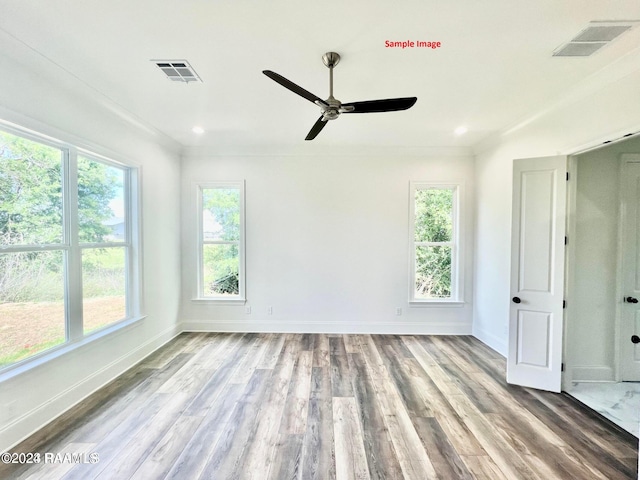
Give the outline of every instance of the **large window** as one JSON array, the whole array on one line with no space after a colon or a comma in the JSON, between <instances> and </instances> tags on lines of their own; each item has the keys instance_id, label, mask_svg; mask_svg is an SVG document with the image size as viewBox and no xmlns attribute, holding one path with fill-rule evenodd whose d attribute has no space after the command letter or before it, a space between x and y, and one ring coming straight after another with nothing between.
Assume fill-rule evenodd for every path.
<instances>
[{"instance_id":1,"label":"large window","mask_svg":"<svg viewBox=\"0 0 640 480\"><path fill-rule=\"evenodd\" d=\"M138 255L131 218L135 203L132 199L132 184L136 176L135 170L95 155L80 152L75 147L58 143L32 134L8 130L0 131L0 369L17 363L56 347L81 340L88 334L138 314L136 260Z\"/></svg>"},{"instance_id":2,"label":"large window","mask_svg":"<svg viewBox=\"0 0 640 480\"><path fill-rule=\"evenodd\" d=\"M413 184L411 190L411 234L412 243L411 266L411 281L412 291L410 300L419 302L446 301L459 301L458 248L458 186L425 184Z\"/></svg>"},{"instance_id":3,"label":"large window","mask_svg":"<svg viewBox=\"0 0 640 480\"><path fill-rule=\"evenodd\" d=\"M199 252L199 266L198 297L202 299L225 301L244 301L244 187L243 183L218 183L198 186L198 206L200 219Z\"/></svg>"}]
</instances>

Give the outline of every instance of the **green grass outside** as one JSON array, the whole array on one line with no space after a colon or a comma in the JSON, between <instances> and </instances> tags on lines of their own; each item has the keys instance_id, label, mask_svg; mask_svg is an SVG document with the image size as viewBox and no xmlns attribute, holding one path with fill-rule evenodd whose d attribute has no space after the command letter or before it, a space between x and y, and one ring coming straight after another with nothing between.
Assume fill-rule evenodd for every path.
<instances>
[{"instance_id":1,"label":"green grass outside","mask_svg":"<svg viewBox=\"0 0 640 480\"><path fill-rule=\"evenodd\" d=\"M25 348L11 354L4 356L0 356L0 368L10 364L12 364L61 344L65 342L65 337L61 337L55 339Z\"/></svg>"}]
</instances>

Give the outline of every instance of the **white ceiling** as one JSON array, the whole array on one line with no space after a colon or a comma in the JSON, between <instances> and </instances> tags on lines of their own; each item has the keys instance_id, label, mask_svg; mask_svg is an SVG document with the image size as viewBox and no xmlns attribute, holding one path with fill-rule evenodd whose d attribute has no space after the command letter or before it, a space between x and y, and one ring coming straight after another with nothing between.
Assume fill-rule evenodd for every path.
<instances>
[{"instance_id":1,"label":"white ceiling","mask_svg":"<svg viewBox=\"0 0 640 480\"><path fill-rule=\"evenodd\" d=\"M41 71L43 62L60 71L69 88L83 84L120 111L148 128L160 131L183 146L284 145L303 144L306 134L320 114L319 108L268 79L261 71L269 68L323 98L328 97L328 70L320 60L325 51L337 51L343 58L335 70L335 96L344 102L411 96L419 97L414 108L403 112L344 115L329 124L313 142L318 144L422 147L473 146L486 137L513 127L556 103L580 86L607 82L606 69L614 68L617 61L640 48L640 24L589 58L552 57L552 52L588 25L589 21L640 20L639 0L488 0L376 2L365 0L310 2L275 0L267 2L244 0L41 0L19 1L0 0L0 28L11 41L0 42L1 53L16 55L20 48L23 63ZM188 59L204 83L178 83L169 81L150 59ZM385 40L441 41L442 48L385 49ZM465 124L470 132L460 137L453 134L453 129ZM197 124L206 129L205 135L197 136L190 129Z\"/></svg>"}]
</instances>

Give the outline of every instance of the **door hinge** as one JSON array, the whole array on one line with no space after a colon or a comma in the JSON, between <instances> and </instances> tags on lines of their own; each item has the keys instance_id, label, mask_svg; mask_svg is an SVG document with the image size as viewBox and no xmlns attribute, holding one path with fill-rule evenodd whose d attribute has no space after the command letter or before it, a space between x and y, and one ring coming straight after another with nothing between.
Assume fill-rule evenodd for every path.
<instances>
[{"instance_id":1,"label":"door hinge","mask_svg":"<svg viewBox=\"0 0 640 480\"><path fill-rule=\"evenodd\" d=\"M569 181L570 176L569 172L566 172L566 181Z\"/></svg>"},{"instance_id":2,"label":"door hinge","mask_svg":"<svg viewBox=\"0 0 640 480\"><path fill-rule=\"evenodd\" d=\"M565 368L565 367L564 363L561 363L561 371L564 372Z\"/></svg>"},{"instance_id":3,"label":"door hinge","mask_svg":"<svg viewBox=\"0 0 640 480\"><path fill-rule=\"evenodd\" d=\"M567 304L566 300L563 300L563 307L561 308L565 309L566 308L566 304Z\"/></svg>"},{"instance_id":4,"label":"door hinge","mask_svg":"<svg viewBox=\"0 0 640 480\"><path fill-rule=\"evenodd\" d=\"M564 238L564 245L568 245L568 238L566 235Z\"/></svg>"}]
</instances>

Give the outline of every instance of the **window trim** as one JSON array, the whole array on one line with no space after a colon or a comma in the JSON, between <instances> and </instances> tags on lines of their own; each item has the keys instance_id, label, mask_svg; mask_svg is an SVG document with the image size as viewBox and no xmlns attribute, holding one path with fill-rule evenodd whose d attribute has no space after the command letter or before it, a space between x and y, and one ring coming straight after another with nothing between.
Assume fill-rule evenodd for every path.
<instances>
[{"instance_id":1,"label":"window trim","mask_svg":"<svg viewBox=\"0 0 640 480\"><path fill-rule=\"evenodd\" d=\"M463 250L461 243L463 227L461 206L465 187L459 182L410 182L409 207L409 302L410 306L455 306L464 304L463 285ZM453 233L451 242L415 242L415 196L417 191L427 189L448 189L453 191L453 200L452 225ZM452 294L450 298L424 298L416 297L415 283L416 279L416 249L417 245L442 245L449 244L452 248L451 271L452 280L451 285Z\"/></svg>"},{"instance_id":2,"label":"window trim","mask_svg":"<svg viewBox=\"0 0 640 480\"><path fill-rule=\"evenodd\" d=\"M208 182L197 183L195 188L196 200L197 231L196 238L196 259L197 271L195 291L192 297L193 302L200 302L232 305L237 304L244 305L246 301L246 270L245 266L246 250L245 221L246 217L245 180L240 181ZM203 247L207 244L214 244L237 243L235 242L205 242L204 237L203 212L203 189L237 188L239 192L240 204L239 208L240 218L240 237L238 242L239 264L238 268L239 276L239 294L232 296L204 296L204 280Z\"/></svg>"},{"instance_id":3,"label":"window trim","mask_svg":"<svg viewBox=\"0 0 640 480\"><path fill-rule=\"evenodd\" d=\"M0 382L50 361L76 349L137 323L146 317L143 310L143 287L141 185L141 167L133 162L120 160L120 155L111 152L109 157L96 152L102 148L91 149L90 145L77 138L71 142L61 140L4 119L0 119L0 131L61 150L62 212L62 242L54 244L41 244L0 246L0 254L30 251L61 251L66 268L63 278L64 286L64 303L65 339L62 343L0 368ZM117 246L126 248L127 262L126 281L127 309L125 317L85 334L82 305L82 279L81 250L92 244L79 244L77 218L77 161L79 156L124 170L125 217L127 237L124 242L110 245L99 243L98 246ZM40 128L46 130L46 125Z\"/></svg>"}]
</instances>

